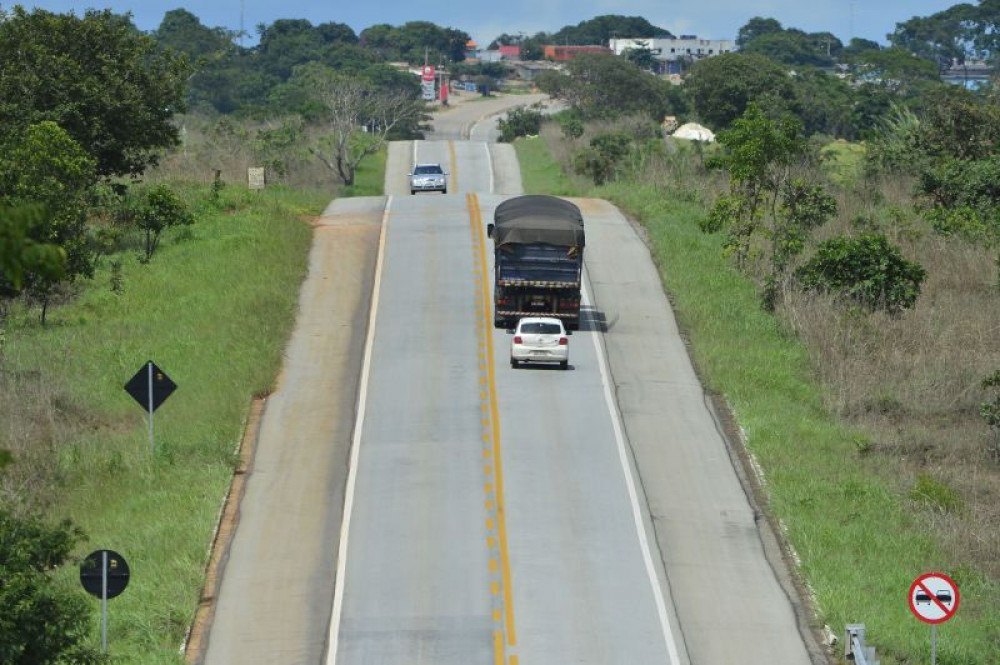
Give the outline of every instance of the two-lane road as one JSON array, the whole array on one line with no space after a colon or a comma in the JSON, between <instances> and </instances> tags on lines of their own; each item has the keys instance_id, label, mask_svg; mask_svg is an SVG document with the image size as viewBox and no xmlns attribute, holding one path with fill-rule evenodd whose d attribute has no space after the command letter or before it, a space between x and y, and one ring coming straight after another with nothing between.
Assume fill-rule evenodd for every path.
<instances>
[{"instance_id":1,"label":"two-lane road","mask_svg":"<svg viewBox=\"0 0 1000 665\"><path fill-rule=\"evenodd\" d=\"M692 367L645 247L619 211L603 201L579 200L587 228L586 273L587 323L570 338L570 370L509 367L509 335L491 326L492 265L485 224L504 197L522 192L516 158L510 145L456 139L391 144L386 175L386 197L334 202L323 218L283 379L263 421L256 469L250 477L205 659L209 663L442 664L724 665L759 661L795 665L823 663L775 553L768 548ZM450 174L449 193L409 195L406 174L416 162L440 162ZM438 137L469 132L444 123Z\"/></svg>"}]
</instances>

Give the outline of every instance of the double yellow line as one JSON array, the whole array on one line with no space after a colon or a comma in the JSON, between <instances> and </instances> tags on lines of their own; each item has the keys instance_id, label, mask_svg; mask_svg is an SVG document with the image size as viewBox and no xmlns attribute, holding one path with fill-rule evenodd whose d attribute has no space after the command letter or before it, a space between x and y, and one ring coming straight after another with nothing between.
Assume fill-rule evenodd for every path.
<instances>
[{"instance_id":1,"label":"double yellow line","mask_svg":"<svg viewBox=\"0 0 1000 665\"><path fill-rule=\"evenodd\" d=\"M506 525L499 413L497 398L494 359L493 330L489 268L487 260L485 233L478 198L473 192L466 196L474 250L478 288L477 297L481 407L482 411L484 472L486 479L484 486L485 495L487 539L491 580L490 593L503 606L494 610L493 618L498 627L493 631L494 665L518 665L518 655L509 653L517 646L511 574Z\"/></svg>"}]
</instances>

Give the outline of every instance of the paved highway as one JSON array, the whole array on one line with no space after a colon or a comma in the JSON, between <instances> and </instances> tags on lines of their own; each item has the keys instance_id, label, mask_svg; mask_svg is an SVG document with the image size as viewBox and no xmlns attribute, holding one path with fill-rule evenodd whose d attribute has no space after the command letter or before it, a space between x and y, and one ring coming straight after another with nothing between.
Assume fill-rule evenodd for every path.
<instances>
[{"instance_id":1,"label":"paved highway","mask_svg":"<svg viewBox=\"0 0 1000 665\"><path fill-rule=\"evenodd\" d=\"M587 228L587 324L570 338L570 370L509 368L509 335L491 327L491 266L485 226L498 202L522 189L511 146L475 141L433 140L391 145L384 198L334 202L321 222L333 235L315 251L281 387L264 417L258 467L250 478L209 641L206 662L366 664L719 664L757 662L808 665L826 662L812 640L784 574L734 469L725 441L701 390L645 247L623 216L605 201L579 200ZM409 195L405 176L414 162L440 162L450 174L449 193ZM437 122L437 138L491 131L456 113ZM346 237L355 237L355 279L328 265Z\"/></svg>"}]
</instances>

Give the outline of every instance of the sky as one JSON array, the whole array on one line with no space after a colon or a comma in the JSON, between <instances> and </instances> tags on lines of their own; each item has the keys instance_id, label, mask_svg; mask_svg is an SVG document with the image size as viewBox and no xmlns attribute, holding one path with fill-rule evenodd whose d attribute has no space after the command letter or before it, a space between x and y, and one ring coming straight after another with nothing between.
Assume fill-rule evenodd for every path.
<instances>
[{"instance_id":1,"label":"sky","mask_svg":"<svg viewBox=\"0 0 1000 665\"><path fill-rule=\"evenodd\" d=\"M606 13L644 17L654 25L668 29L675 34L692 34L711 39L732 39L747 20L755 16L776 18L786 27L795 27L809 32L830 31L846 43L853 35L883 43L896 24L915 16L926 16L948 8L964 0L689 0L685 3L657 0L471 0L425 3L412 0L327 0L241 0L44 0L0 1L0 8L9 9L16 4L62 13L72 11L81 15L87 8L110 9L117 13L130 12L136 25L144 31L157 28L165 12L182 7L198 17L205 26L238 30L242 25L251 36L243 43L248 46L256 42L255 25L269 24L278 19L306 19L315 24L333 21L347 24L357 32L378 23L398 25L415 20L428 20L442 27L452 27L469 33L483 48L499 34L553 32Z\"/></svg>"}]
</instances>

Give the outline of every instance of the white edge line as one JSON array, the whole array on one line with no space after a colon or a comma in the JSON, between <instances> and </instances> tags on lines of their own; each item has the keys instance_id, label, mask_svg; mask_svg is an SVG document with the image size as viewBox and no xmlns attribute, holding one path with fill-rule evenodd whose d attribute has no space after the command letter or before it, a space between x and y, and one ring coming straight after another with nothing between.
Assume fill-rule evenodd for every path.
<instances>
[{"instance_id":1,"label":"white edge line","mask_svg":"<svg viewBox=\"0 0 1000 665\"><path fill-rule=\"evenodd\" d=\"M361 375L356 416L350 454L349 469L345 489L344 507L338 553L333 604L329 631L327 656L325 661L327 665L335 665L337 656L339 633L343 604L349 534L359 458L359 452L366 408L368 381L369 377L377 313L388 221L393 198L389 195L383 212L373 288Z\"/></svg>"},{"instance_id":2,"label":"white edge line","mask_svg":"<svg viewBox=\"0 0 1000 665\"><path fill-rule=\"evenodd\" d=\"M598 340L600 332L596 331L592 336L601 376L605 401L611 416L612 425L621 462L643 558L650 583L652 587L663 634L671 663L677 665L681 663L674 637L669 624L665 601L650 551L649 540L641 513L635 483L629 462L620 421L620 415L611 392L607 361ZM583 300L588 305L592 304L586 284L582 284Z\"/></svg>"},{"instance_id":3,"label":"white edge line","mask_svg":"<svg viewBox=\"0 0 1000 665\"><path fill-rule=\"evenodd\" d=\"M490 179L489 180L489 193L494 195L495 181L494 169L492 161L492 154L488 142L484 142L483 144L487 154L487 161L489 168Z\"/></svg>"}]
</instances>

